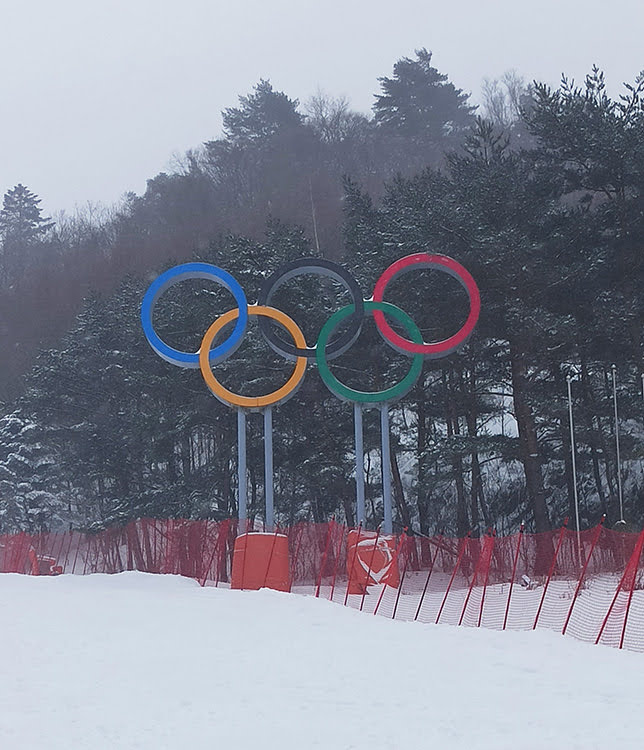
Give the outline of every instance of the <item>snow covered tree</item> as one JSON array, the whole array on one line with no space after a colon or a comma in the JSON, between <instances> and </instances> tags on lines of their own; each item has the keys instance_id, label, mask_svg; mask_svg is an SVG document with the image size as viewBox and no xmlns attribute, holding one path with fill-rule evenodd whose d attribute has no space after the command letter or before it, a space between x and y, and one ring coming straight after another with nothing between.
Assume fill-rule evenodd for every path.
<instances>
[{"instance_id":1,"label":"snow covered tree","mask_svg":"<svg viewBox=\"0 0 644 750\"><path fill-rule=\"evenodd\" d=\"M53 446L35 422L17 410L0 420L0 529L5 533L25 530L34 533L58 529L69 520L68 509L65 504L63 487Z\"/></svg>"}]
</instances>

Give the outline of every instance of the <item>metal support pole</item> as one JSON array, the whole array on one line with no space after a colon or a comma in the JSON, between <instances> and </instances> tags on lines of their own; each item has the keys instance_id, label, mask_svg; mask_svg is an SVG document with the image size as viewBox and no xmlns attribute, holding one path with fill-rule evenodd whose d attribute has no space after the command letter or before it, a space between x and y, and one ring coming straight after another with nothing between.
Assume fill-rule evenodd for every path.
<instances>
[{"instance_id":1,"label":"metal support pole","mask_svg":"<svg viewBox=\"0 0 644 750\"><path fill-rule=\"evenodd\" d=\"M612 369L613 389L614 412L615 428L616 454L617 468L618 490L620 517L619 521L624 521L623 506L623 495L622 486L621 467L618 418L617 396L616 387L616 365L612 364Z\"/></svg>"},{"instance_id":2,"label":"metal support pole","mask_svg":"<svg viewBox=\"0 0 644 750\"><path fill-rule=\"evenodd\" d=\"M576 460L576 447L574 431L571 385L572 378L568 374L567 379L569 418L571 449L573 484L576 523L577 539L578 554L580 569L582 564L581 557L581 547L580 532L579 509L577 485Z\"/></svg>"},{"instance_id":3,"label":"metal support pole","mask_svg":"<svg viewBox=\"0 0 644 750\"><path fill-rule=\"evenodd\" d=\"M362 411L361 404L355 403L354 408L355 457L356 489L356 525L362 524L364 528L366 523L365 512L365 487L364 464L363 428Z\"/></svg>"},{"instance_id":4,"label":"metal support pole","mask_svg":"<svg viewBox=\"0 0 644 750\"><path fill-rule=\"evenodd\" d=\"M273 483L273 457L272 408L269 407L264 410L264 440L265 482L265 523L267 531L272 531L274 526L274 506Z\"/></svg>"},{"instance_id":5,"label":"metal support pole","mask_svg":"<svg viewBox=\"0 0 644 750\"><path fill-rule=\"evenodd\" d=\"M383 504L384 510L383 529L384 533L389 535L393 534L392 505L391 468L391 458L388 405L385 403L380 407L381 427L381 460L382 470Z\"/></svg>"},{"instance_id":6,"label":"metal support pole","mask_svg":"<svg viewBox=\"0 0 644 750\"><path fill-rule=\"evenodd\" d=\"M238 465L238 517L239 521L238 534L245 532L245 522L247 518L247 459L246 436L246 416L244 410L240 409L237 412Z\"/></svg>"}]
</instances>

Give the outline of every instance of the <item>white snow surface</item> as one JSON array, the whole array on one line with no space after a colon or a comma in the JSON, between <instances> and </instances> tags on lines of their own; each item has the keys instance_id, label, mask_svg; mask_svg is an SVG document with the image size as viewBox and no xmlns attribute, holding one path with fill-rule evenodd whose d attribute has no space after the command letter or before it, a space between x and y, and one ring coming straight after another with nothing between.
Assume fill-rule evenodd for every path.
<instances>
[{"instance_id":1,"label":"white snow surface","mask_svg":"<svg viewBox=\"0 0 644 750\"><path fill-rule=\"evenodd\" d=\"M585 644L547 631L514 632L392 621L308 596L269 591L247 592L200 586L191 580L174 576L126 573L115 575L39 577L0 574L0 748L11 750L195 750L219 748L265 750L352 750L453 749L536 750L644 747L642 680L644 655Z\"/></svg>"}]
</instances>

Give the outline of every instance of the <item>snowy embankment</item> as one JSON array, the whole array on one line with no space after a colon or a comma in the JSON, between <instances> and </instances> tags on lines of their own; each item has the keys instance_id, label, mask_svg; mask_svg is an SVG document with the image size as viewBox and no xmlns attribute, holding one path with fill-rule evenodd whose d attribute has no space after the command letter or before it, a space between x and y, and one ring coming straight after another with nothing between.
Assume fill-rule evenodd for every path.
<instances>
[{"instance_id":1,"label":"snowy embankment","mask_svg":"<svg viewBox=\"0 0 644 750\"><path fill-rule=\"evenodd\" d=\"M1 621L0 748L34 750L204 750L212 748L302 750L309 748L369 750L487 748L521 750L593 748L629 750L644 746L641 712L642 655L579 643L548 631L508 632L397 622L355 611L323 600L269 591L245 592L200 587L194 581L173 576L127 573L116 575L33 577L10 574L0 575Z\"/></svg>"}]
</instances>

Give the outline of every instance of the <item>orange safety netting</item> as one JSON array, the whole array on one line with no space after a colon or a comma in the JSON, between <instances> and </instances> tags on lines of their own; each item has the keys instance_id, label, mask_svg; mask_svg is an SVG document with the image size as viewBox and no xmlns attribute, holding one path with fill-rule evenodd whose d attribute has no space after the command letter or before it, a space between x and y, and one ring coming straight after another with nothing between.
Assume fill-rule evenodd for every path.
<instances>
[{"instance_id":1,"label":"orange safety netting","mask_svg":"<svg viewBox=\"0 0 644 750\"><path fill-rule=\"evenodd\" d=\"M644 534L621 533L599 526L579 533L563 528L551 532L497 537L492 534L478 538L422 537L403 534L388 537L332 522L320 524L302 523L278 531L288 538L290 585L293 592L317 596L394 619L500 629L550 628L586 641L644 652ZM142 519L94 534L75 531L57 533L0 535L0 572L38 575L112 573L133 570L193 577L203 585L229 585L238 522Z\"/></svg>"}]
</instances>

